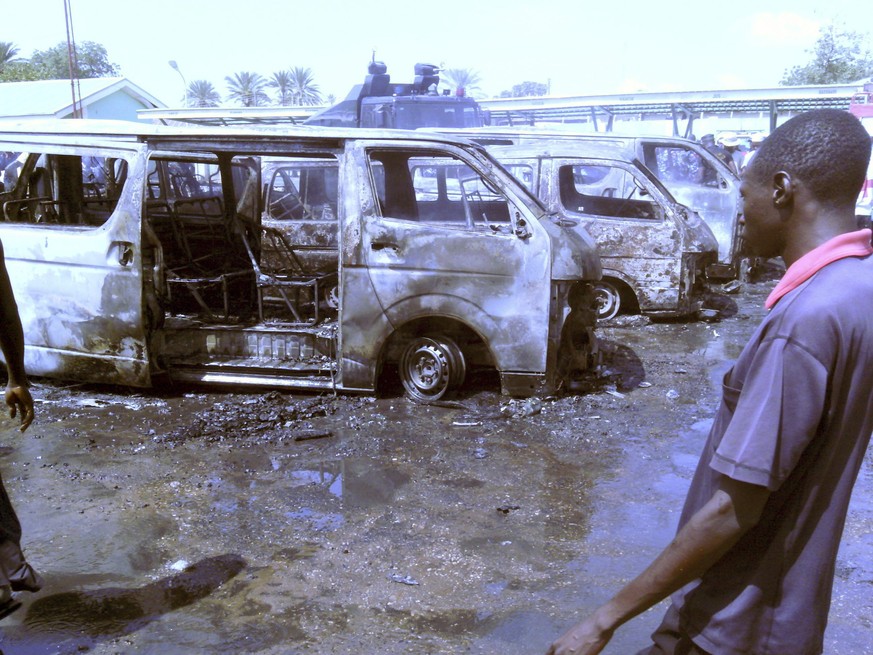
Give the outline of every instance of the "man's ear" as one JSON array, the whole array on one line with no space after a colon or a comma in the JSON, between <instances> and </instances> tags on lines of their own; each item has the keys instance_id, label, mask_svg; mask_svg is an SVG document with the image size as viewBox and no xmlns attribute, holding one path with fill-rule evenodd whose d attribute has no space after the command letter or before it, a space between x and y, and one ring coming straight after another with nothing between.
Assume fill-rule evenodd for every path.
<instances>
[{"instance_id":1,"label":"man's ear","mask_svg":"<svg viewBox=\"0 0 873 655\"><path fill-rule=\"evenodd\" d=\"M793 200L794 189L790 174L784 171L778 171L773 178L773 202L776 207L780 209L788 208Z\"/></svg>"}]
</instances>

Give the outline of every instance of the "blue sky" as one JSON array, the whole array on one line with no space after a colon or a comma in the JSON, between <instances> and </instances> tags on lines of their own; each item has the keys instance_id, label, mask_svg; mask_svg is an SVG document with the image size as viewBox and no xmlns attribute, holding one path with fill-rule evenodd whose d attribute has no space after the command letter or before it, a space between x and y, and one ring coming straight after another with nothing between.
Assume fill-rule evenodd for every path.
<instances>
[{"instance_id":1,"label":"blue sky","mask_svg":"<svg viewBox=\"0 0 873 655\"><path fill-rule=\"evenodd\" d=\"M225 76L246 70L268 77L277 70L300 66L311 68L322 93L342 97L362 79L374 50L396 82L411 81L416 61L475 70L481 77L480 95L490 97L528 80L549 84L554 95L760 87L776 86L786 68L807 62L821 26L832 21L867 35L873 28L873 3L854 0L796 0L791 3L770 3L754 0L722 2L545 0L446 0L416 3L408 1L282 0L71 0L75 41L95 41L106 46L110 60L119 65L123 75L172 107L179 104L183 94L182 77L166 63L175 59L186 81L208 79L222 96L226 94ZM15 0L1 0L0 41L13 41L23 57L66 41L63 0Z\"/></svg>"}]
</instances>

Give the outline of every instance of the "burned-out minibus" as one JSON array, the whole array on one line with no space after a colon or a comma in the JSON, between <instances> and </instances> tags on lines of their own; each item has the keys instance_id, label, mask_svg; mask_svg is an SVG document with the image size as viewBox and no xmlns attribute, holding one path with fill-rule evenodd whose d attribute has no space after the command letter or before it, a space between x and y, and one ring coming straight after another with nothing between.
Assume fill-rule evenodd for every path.
<instances>
[{"instance_id":1,"label":"burned-out minibus","mask_svg":"<svg viewBox=\"0 0 873 655\"><path fill-rule=\"evenodd\" d=\"M512 127L492 127L445 131L453 133L487 145L535 144L545 140L561 140L623 148L627 153L650 171L678 202L695 212L704 220L714 234L718 244L717 260L708 264L706 274L709 279L721 281L735 278L748 279L762 262L745 251L740 225L742 204L739 192L740 181L737 175L703 145L692 140L676 137L621 135L610 132L600 133L583 133L562 126L552 127L540 126L530 127L516 126Z\"/></svg>"},{"instance_id":2,"label":"burned-out minibus","mask_svg":"<svg viewBox=\"0 0 873 655\"><path fill-rule=\"evenodd\" d=\"M648 169L623 145L556 138L539 140L530 144L489 147L490 153L540 198L547 208L579 223L596 240L604 273L596 288L599 319L610 319L621 313L642 313L655 317L681 317L694 315L702 306L706 291L705 270L717 261L718 244L712 231L696 212L678 202Z\"/></svg>"},{"instance_id":3,"label":"burned-out minibus","mask_svg":"<svg viewBox=\"0 0 873 655\"><path fill-rule=\"evenodd\" d=\"M27 369L31 375L147 387L159 380L373 393L386 375L397 375L410 398L427 403L460 388L472 368L496 369L503 393L519 396L555 391L591 366L596 349L592 285L600 276L600 262L590 235L545 211L541 203L478 146L448 136L371 130L293 128L273 131L239 128L177 128L108 121L61 120L0 124L0 150L12 154L2 177L0 234L25 333Z\"/></svg>"}]
</instances>

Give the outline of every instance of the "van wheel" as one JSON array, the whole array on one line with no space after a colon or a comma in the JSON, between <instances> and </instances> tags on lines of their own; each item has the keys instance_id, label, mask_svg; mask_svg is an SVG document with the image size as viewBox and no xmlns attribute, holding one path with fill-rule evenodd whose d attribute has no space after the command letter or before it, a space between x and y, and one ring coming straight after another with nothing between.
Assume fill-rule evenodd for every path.
<instances>
[{"instance_id":1,"label":"van wheel","mask_svg":"<svg viewBox=\"0 0 873 655\"><path fill-rule=\"evenodd\" d=\"M607 281L602 281L595 284L594 290L594 294L597 311L597 320L608 320L614 318L619 312L621 308L621 296L618 289L611 283Z\"/></svg>"},{"instance_id":2,"label":"van wheel","mask_svg":"<svg viewBox=\"0 0 873 655\"><path fill-rule=\"evenodd\" d=\"M416 402L427 403L441 399L449 392L462 384L466 373L465 359L461 350L453 340L444 336L414 338L405 349L401 358L399 370L402 384L408 396Z\"/></svg>"}]
</instances>

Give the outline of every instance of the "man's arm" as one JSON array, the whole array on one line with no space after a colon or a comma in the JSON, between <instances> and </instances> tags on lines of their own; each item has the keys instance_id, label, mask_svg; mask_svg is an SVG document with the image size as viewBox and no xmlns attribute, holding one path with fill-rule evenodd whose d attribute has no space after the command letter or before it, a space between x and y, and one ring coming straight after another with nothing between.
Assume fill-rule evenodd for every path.
<instances>
[{"instance_id":1,"label":"man's arm","mask_svg":"<svg viewBox=\"0 0 873 655\"><path fill-rule=\"evenodd\" d=\"M0 244L0 344L7 367L8 381L5 393L5 401L10 409L10 415L13 419L19 413L21 417L21 431L26 430L33 420L34 414L33 400L27 386L27 378L24 365L24 339L22 327L10 280L6 269L2 244Z\"/></svg>"},{"instance_id":2,"label":"man's arm","mask_svg":"<svg viewBox=\"0 0 873 655\"><path fill-rule=\"evenodd\" d=\"M699 578L713 565L758 521L769 494L766 488L737 481L724 477L712 498L683 526L674 539L646 569L589 617L572 628L551 645L546 655L594 655L601 652L619 626L657 603L690 582Z\"/></svg>"}]
</instances>

